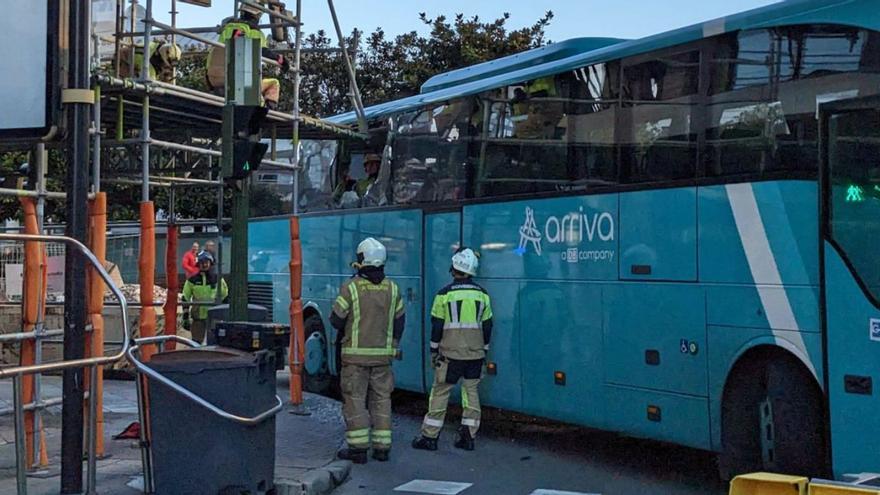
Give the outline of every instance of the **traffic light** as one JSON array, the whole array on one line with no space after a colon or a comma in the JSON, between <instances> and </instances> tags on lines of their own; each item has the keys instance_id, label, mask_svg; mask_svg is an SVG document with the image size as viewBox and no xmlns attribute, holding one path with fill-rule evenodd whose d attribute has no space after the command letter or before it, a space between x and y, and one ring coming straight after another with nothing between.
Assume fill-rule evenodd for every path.
<instances>
[{"instance_id":1,"label":"traffic light","mask_svg":"<svg viewBox=\"0 0 880 495\"><path fill-rule=\"evenodd\" d=\"M249 174L258 169L269 146L261 142L261 126L269 110L265 107L227 104L224 109L223 132L224 141L223 148L224 157L223 166L223 175L226 180L239 180L247 178Z\"/></svg>"}]
</instances>

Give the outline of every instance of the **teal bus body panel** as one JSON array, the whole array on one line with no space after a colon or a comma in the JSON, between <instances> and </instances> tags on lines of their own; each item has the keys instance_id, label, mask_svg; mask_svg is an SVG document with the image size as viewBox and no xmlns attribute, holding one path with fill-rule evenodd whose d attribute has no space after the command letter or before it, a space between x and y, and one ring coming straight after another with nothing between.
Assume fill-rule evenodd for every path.
<instances>
[{"instance_id":1,"label":"teal bus body panel","mask_svg":"<svg viewBox=\"0 0 880 495\"><path fill-rule=\"evenodd\" d=\"M559 198L466 206L463 210L463 243L482 251L480 277L492 279L603 280L618 280L618 194Z\"/></svg>"},{"instance_id":2,"label":"teal bus body panel","mask_svg":"<svg viewBox=\"0 0 880 495\"><path fill-rule=\"evenodd\" d=\"M630 436L655 439L702 449L710 449L707 398L613 385L607 385L606 392L608 422L612 429ZM659 408L659 417L648 415L648 407Z\"/></svg>"},{"instance_id":3,"label":"teal bus body panel","mask_svg":"<svg viewBox=\"0 0 880 495\"><path fill-rule=\"evenodd\" d=\"M751 233L757 221L766 235L782 281L787 286L818 286L818 184L810 181L770 181L758 183L699 187L699 272L701 282L749 284L778 282L767 278L769 273L752 273L742 242L731 242L732 239L743 239L732 211L730 191L738 193L747 188L752 190L755 205L750 205L749 198L745 198L741 207L742 228ZM755 206L756 210L748 207Z\"/></svg>"},{"instance_id":4,"label":"teal bus body panel","mask_svg":"<svg viewBox=\"0 0 880 495\"><path fill-rule=\"evenodd\" d=\"M434 295L442 288L451 282L451 257L460 244L461 228L461 212L456 212L448 213L426 214L424 218L424 294L422 344L422 356L430 357L430 350L429 345L432 326L430 316ZM432 365L430 359L425 358L423 362L425 389L429 391L433 378Z\"/></svg>"},{"instance_id":5,"label":"teal bus body panel","mask_svg":"<svg viewBox=\"0 0 880 495\"><path fill-rule=\"evenodd\" d=\"M526 281L519 284L517 298L520 307L517 324L520 329L520 347L526 354L522 360L523 412L598 427L604 426L606 416L603 383L604 357L606 353L602 350L603 306L602 288L598 285L581 282ZM556 383L555 372L565 372L565 385ZM495 342L503 338L503 334L496 333Z\"/></svg>"},{"instance_id":6,"label":"teal bus body panel","mask_svg":"<svg viewBox=\"0 0 880 495\"><path fill-rule=\"evenodd\" d=\"M290 231L288 219L274 219L265 221L254 221L249 224L248 235L249 281L273 282L273 322L289 324L290 282L289 268L290 254Z\"/></svg>"},{"instance_id":7,"label":"teal bus body panel","mask_svg":"<svg viewBox=\"0 0 880 495\"><path fill-rule=\"evenodd\" d=\"M618 284L604 288L605 316L604 353L609 364L606 370L606 381L611 384L659 390L688 395L707 397L707 375L705 309L702 289L696 285L656 284ZM648 362L648 353L655 353L657 361Z\"/></svg>"},{"instance_id":8,"label":"teal bus body panel","mask_svg":"<svg viewBox=\"0 0 880 495\"><path fill-rule=\"evenodd\" d=\"M620 275L622 279L696 281L697 277L697 199L696 188L682 188L620 194ZM638 267L644 270L640 273Z\"/></svg>"},{"instance_id":9,"label":"teal bus body panel","mask_svg":"<svg viewBox=\"0 0 880 495\"><path fill-rule=\"evenodd\" d=\"M523 397L523 363L532 360L532 355L523 353L525 348L531 351L531 347L522 348L520 335L525 331L516 317L521 308L517 299L519 287L516 281L484 279L480 278L476 281L490 293L494 319L492 342L488 357L489 361L497 363L497 374L485 376L480 388L481 403L518 411L522 411Z\"/></svg>"},{"instance_id":10,"label":"teal bus body panel","mask_svg":"<svg viewBox=\"0 0 880 495\"><path fill-rule=\"evenodd\" d=\"M880 310L869 301L834 247L827 242L824 249L825 255L827 330L828 334L829 394L831 406L831 429L832 445L842 445L846 448L832 449L833 463L835 474L867 472L877 472L880 447L880 395L878 391L880 375ZM869 394L846 391L846 376L870 378L874 388Z\"/></svg>"}]
</instances>

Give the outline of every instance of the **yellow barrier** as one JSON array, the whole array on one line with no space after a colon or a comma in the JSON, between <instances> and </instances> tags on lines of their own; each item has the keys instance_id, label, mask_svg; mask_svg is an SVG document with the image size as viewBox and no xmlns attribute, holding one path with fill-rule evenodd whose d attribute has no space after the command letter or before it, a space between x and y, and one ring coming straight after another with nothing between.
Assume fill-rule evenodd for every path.
<instances>
[{"instance_id":1,"label":"yellow barrier","mask_svg":"<svg viewBox=\"0 0 880 495\"><path fill-rule=\"evenodd\" d=\"M731 481L729 495L807 495L808 477L793 476L759 472L748 474L738 476Z\"/></svg>"},{"instance_id":2,"label":"yellow barrier","mask_svg":"<svg viewBox=\"0 0 880 495\"><path fill-rule=\"evenodd\" d=\"M814 480L809 487L808 495L880 495L880 487L873 487L850 485L819 480Z\"/></svg>"}]
</instances>

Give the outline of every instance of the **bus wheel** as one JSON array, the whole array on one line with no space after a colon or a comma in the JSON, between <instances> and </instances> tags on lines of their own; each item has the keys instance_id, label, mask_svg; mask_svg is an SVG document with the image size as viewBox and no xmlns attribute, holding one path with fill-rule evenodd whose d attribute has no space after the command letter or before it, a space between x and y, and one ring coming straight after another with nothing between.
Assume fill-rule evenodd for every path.
<instances>
[{"instance_id":1,"label":"bus wheel","mask_svg":"<svg viewBox=\"0 0 880 495\"><path fill-rule=\"evenodd\" d=\"M328 365L327 353L328 349L326 335L322 321L319 315L313 314L304 320L304 327L306 339L304 353L305 357L304 364L304 387L306 391L314 393L326 393L330 387L332 380Z\"/></svg>"},{"instance_id":2,"label":"bus wheel","mask_svg":"<svg viewBox=\"0 0 880 495\"><path fill-rule=\"evenodd\" d=\"M756 360L750 360L737 365L728 381L722 405L722 452L719 458L719 472L722 479L728 480L740 473L766 471L814 477L827 475L826 462L824 400L822 393L812 376L801 363L788 354L773 353Z\"/></svg>"}]
</instances>

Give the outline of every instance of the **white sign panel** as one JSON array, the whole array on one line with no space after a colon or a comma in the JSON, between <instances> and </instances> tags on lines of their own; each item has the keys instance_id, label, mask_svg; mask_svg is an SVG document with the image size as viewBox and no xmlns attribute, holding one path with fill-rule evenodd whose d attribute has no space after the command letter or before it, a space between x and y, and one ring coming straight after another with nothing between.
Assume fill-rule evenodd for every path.
<instances>
[{"instance_id":1,"label":"white sign panel","mask_svg":"<svg viewBox=\"0 0 880 495\"><path fill-rule=\"evenodd\" d=\"M47 258L47 292L51 294L64 294L64 284L65 256L51 256ZM24 269L23 264L16 263L14 264L6 264L4 273L6 281L5 286L5 294L7 298L18 298L22 296L23 286L23 273Z\"/></svg>"},{"instance_id":2,"label":"white sign panel","mask_svg":"<svg viewBox=\"0 0 880 495\"><path fill-rule=\"evenodd\" d=\"M4 272L5 278L5 291L7 299L12 299L22 297L23 273L23 264L18 264L6 264Z\"/></svg>"},{"instance_id":3,"label":"white sign panel","mask_svg":"<svg viewBox=\"0 0 880 495\"><path fill-rule=\"evenodd\" d=\"M0 16L0 30L5 40L0 46L0 91L0 135L7 131L15 131L25 129L42 129L47 127L47 72L48 0L31 0L27 1L3 1L3 12Z\"/></svg>"}]
</instances>

